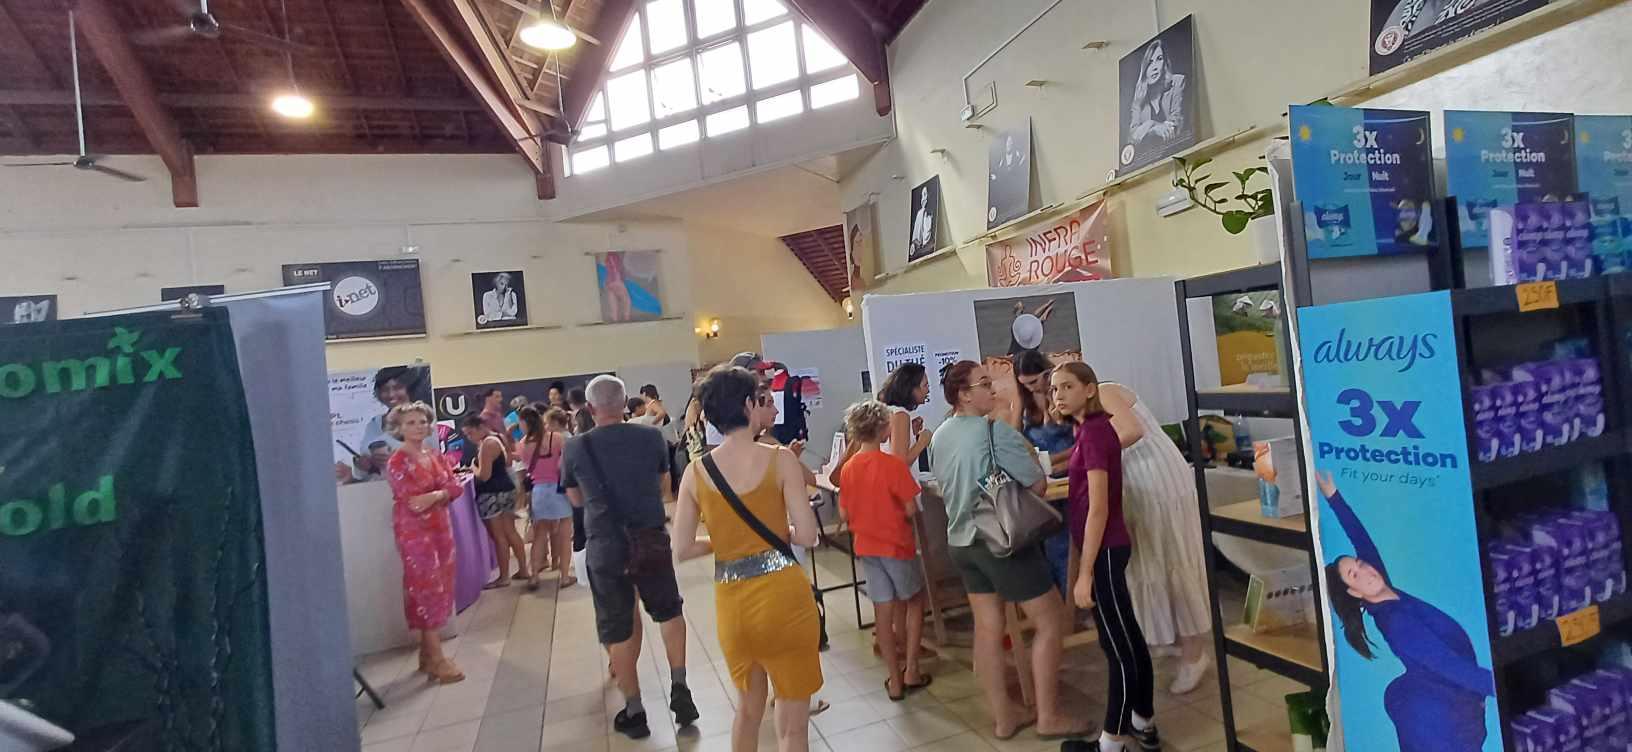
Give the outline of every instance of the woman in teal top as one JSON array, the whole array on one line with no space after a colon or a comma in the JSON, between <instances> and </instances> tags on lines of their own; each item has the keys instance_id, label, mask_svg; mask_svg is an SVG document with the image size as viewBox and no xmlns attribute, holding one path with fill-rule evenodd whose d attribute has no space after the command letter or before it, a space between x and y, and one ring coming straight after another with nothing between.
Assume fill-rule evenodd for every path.
<instances>
[{"instance_id":1,"label":"woman in teal top","mask_svg":"<svg viewBox=\"0 0 1632 752\"><path fill-rule=\"evenodd\" d=\"M943 372L941 388L954 413L935 431L930 447L932 470L947 509L949 551L967 591L975 623L975 669L995 723L994 736L1005 741L1035 722L1039 738L1052 739L1080 735L1082 730L1073 727L1060 705L1057 681L1065 626L1065 606L1054 584L1040 545L1002 558L993 555L976 534L971 512L981 492L981 483L990 470L994 451L999 466L1018 482L1041 494L1046 488L1046 478L1029 441L1007 423L990 419L995 403L992 381L985 369L973 361L959 361ZM1037 712L1034 716L1007 697L1004 676L1005 602L1018 603L1036 630L1031 652Z\"/></svg>"}]
</instances>

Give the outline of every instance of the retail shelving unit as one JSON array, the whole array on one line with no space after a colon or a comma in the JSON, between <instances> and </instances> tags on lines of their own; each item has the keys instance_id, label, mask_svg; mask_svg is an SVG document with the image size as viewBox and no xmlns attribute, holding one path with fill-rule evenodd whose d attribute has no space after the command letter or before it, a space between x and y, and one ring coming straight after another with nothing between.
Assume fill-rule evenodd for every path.
<instances>
[{"instance_id":1,"label":"retail shelving unit","mask_svg":"<svg viewBox=\"0 0 1632 752\"><path fill-rule=\"evenodd\" d=\"M1557 303L1537 310L1522 311L1516 286L1455 290L1451 292L1452 311L1456 321L1465 415L1472 416L1471 391L1480 368L1496 365L1527 349L1561 337L1586 338L1599 362L1605 406L1606 427L1602 435L1470 467L1474 509L1481 543L1497 538L1501 516L1535 506L1537 498L1556 497L1566 474L1592 463L1603 463L1610 505L1624 531L1632 521L1632 434L1629 423L1627 328L1632 322L1632 275L1620 274L1553 283ZM1563 644L1558 623L1544 621L1534 628L1502 637L1493 614L1489 617L1492 661L1505 750L1515 750L1507 729L1511 720L1529 709L1544 704L1547 685L1559 682L1556 666L1594 653L1600 635L1624 634L1632 623L1632 594L1623 594L1588 607L1598 614L1596 635L1569 647ZM1486 604L1494 604L1488 557L1481 551ZM1476 448L1472 420L1468 421L1469 456Z\"/></svg>"},{"instance_id":2,"label":"retail shelving unit","mask_svg":"<svg viewBox=\"0 0 1632 752\"><path fill-rule=\"evenodd\" d=\"M1288 733L1236 727L1227 657L1232 656L1320 691L1327 687L1328 661L1323 645L1324 608L1315 607L1316 623L1281 631L1255 634L1246 624L1224 626L1219 600L1218 577L1219 556L1212 537L1215 532L1306 552L1312 582L1319 582L1305 499L1303 514L1279 519L1262 517L1257 498L1237 500L1213 508L1208 499L1207 474L1217 468L1202 456L1201 410L1220 411L1227 415L1292 419L1299 468L1306 467L1295 388L1197 390L1190 330L1189 300L1282 289L1282 267L1278 262L1175 282L1188 408L1184 427L1194 470L1212 612L1218 678L1228 749L1232 752L1265 752L1291 748ZM1283 346L1281 363L1291 364L1291 353ZM1285 332L1286 316L1284 303L1280 321Z\"/></svg>"}]
</instances>

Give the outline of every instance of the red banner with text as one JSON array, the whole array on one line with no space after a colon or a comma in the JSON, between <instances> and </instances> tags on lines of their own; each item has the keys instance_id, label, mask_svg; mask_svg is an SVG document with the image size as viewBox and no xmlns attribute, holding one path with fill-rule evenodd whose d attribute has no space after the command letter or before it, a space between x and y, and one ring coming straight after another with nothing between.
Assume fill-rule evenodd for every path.
<instances>
[{"instance_id":1,"label":"red banner with text","mask_svg":"<svg viewBox=\"0 0 1632 752\"><path fill-rule=\"evenodd\" d=\"M1021 234L1003 241L992 243L986 246L988 284L995 287L1013 287L1027 285L1100 280L1112 278L1109 255L1105 202L1100 200L1075 212L1034 226Z\"/></svg>"}]
</instances>

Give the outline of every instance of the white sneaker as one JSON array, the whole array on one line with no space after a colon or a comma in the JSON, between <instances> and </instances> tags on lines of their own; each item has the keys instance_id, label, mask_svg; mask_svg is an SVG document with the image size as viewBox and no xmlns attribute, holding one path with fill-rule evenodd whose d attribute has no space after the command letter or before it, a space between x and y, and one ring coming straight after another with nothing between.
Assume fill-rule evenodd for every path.
<instances>
[{"instance_id":1,"label":"white sneaker","mask_svg":"<svg viewBox=\"0 0 1632 752\"><path fill-rule=\"evenodd\" d=\"M1170 687L1170 693L1174 695L1183 695L1195 690L1199 686L1211 664L1211 660L1204 654L1193 663L1180 663L1177 675Z\"/></svg>"}]
</instances>

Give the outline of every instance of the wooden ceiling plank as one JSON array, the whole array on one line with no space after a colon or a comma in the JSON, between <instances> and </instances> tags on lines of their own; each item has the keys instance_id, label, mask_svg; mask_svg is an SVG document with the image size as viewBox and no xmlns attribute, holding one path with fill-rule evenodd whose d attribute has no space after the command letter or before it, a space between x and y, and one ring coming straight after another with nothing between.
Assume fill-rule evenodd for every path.
<instances>
[{"instance_id":1,"label":"wooden ceiling plank","mask_svg":"<svg viewBox=\"0 0 1632 752\"><path fill-rule=\"evenodd\" d=\"M463 99L438 98L337 96L324 96L321 101L326 110L397 110L427 112L454 112L481 111L483 106L479 102ZM250 94L210 94L163 93L158 95L159 103L174 108L209 108L232 109L262 108L266 106L266 99ZM74 100L72 91L0 90L0 106L71 106ZM115 94L87 91L82 95L86 106L122 106L124 102Z\"/></svg>"},{"instance_id":2,"label":"wooden ceiling plank","mask_svg":"<svg viewBox=\"0 0 1632 752\"><path fill-rule=\"evenodd\" d=\"M553 180L551 169L541 144L534 140L526 125L505 99L503 93L494 88L485 75L483 67L466 52L459 39L431 5L431 0L401 0L405 6L448 60L465 84L485 107L490 116L502 129L535 173Z\"/></svg>"},{"instance_id":3,"label":"wooden ceiling plank","mask_svg":"<svg viewBox=\"0 0 1632 752\"><path fill-rule=\"evenodd\" d=\"M880 116L889 115L892 97L889 86L888 65L884 43L872 24L852 3L827 0L786 0L789 4L819 30L833 46L846 56L850 61L874 87L875 109Z\"/></svg>"},{"instance_id":4,"label":"wooden ceiling plank","mask_svg":"<svg viewBox=\"0 0 1632 752\"><path fill-rule=\"evenodd\" d=\"M42 77L59 87L61 83L39 55L38 51L31 43L27 34L23 33L8 9L7 4L4 0L0 0L0 38L10 38L16 40L18 47L22 54Z\"/></svg>"},{"instance_id":5,"label":"wooden ceiling plank","mask_svg":"<svg viewBox=\"0 0 1632 752\"><path fill-rule=\"evenodd\" d=\"M604 37L598 36L593 32L588 33L568 25L566 21L567 10L572 5L570 1L563 4L563 9L559 11L558 18L561 24L572 30L579 39L593 45L602 46ZM497 0L500 2L522 12L524 22L527 15L542 15L538 9L531 7L531 3L520 0ZM518 34L522 24L518 22Z\"/></svg>"},{"instance_id":6,"label":"wooden ceiling plank","mask_svg":"<svg viewBox=\"0 0 1632 752\"><path fill-rule=\"evenodd\" d=\"M147 139L170 171L174 206L179 208L199 206L192 150L182 138L175 121L159 100L153 83L124 34L124 28L113 15L103 0L78 0L79 26L91 50L114 83L125 103L129 107Z\"/></svg>"},{"instance_id":7,"label":"wooden ceiling plank","mask_svg":"<svg viewBox=\"0 0 1632 752\"><path fill-rule=\"evenodd\" d=\"M396 31L393 27L390 16L389 0L378 0L378 6L380 10L388 44L399 82L398 94L405 98L411 97L411 89L407 73L396 37ZM416 142L424 143L424 136L417 112L410 109L409 113Z\"/></svg>"},{"instance_id":8,"label":"wooden ceiling plank","mask_svg":"<svg viewBox=\"0 0 1632 752\"><path fill-rule=\"evenodd\" d=\"M0 122L3 122L12 133L15 138L23 142L31 152L38 149L39 143L37 139L28 128L14 108L0 109Z\"/></svg>"},{"instance_id":9,"label":"wooden ceiling plank","mask_svg":"<svg viewBox=\"0 0 1632 752\"><path fill-rule=\"evenodd\" d=\"M453 5L473 38L500 86L511 102L519 107L528 98L523 90L520 80L505 51L499 48L499 41L494 36L492 19L477 4L476 0L453 0ZM521 120L529 126L529 135L536 135L545 129L530 107L518 110Z\"/></svg>"},{"instance_id":10,"label":"wooden ceiling plank","mask_svg":"<svg viewBox=\"0 0 1632 752\"><path fill-rule=\"evenodd\" d=\"M589 104L605 79L610 58L614 51L612 46L621 40L637 10L634 0L603 0L600 15L591 34L612 42L579 49L571 70L572 78L568 81L563 96L563 116L566 133L552 135L551 140L564 144L570 141L571 134L577 133L583 122Z\"/></svg>"}]
</instances>

